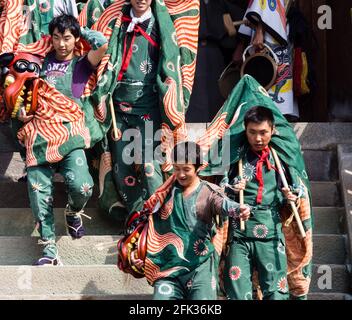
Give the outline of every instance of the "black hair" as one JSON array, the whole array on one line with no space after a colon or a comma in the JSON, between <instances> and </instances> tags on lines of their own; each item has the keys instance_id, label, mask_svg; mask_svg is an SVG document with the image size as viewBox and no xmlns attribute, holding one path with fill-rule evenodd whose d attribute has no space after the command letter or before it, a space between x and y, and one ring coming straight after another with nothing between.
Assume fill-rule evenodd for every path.
<instances>
[{"instance_id":1,"label":"black hair","mask_svg":"<svg viewBox=\"0 0 352 320\"><path fill-rule=\"evenodd\" d=\"M66 30L69 30L75 38L76 38L80 37L81 33L80 32L80 26L78 21L74 16L65 14L63 14L54 18L53 18L49 24L49 32L51 36L52 36L55 29L57 28L60 33L64 34Z\"/></svg>"},{"instance_id":2,"label":"black hair","mask_svg":"<svg viewBox=\"0 0 352 320\"><path fill-rule=\"evenodd\" d=\"M264 122L264 121L268 121L269 125L273 128L274 124L274 119L273 114L271 110L265 107L260 106L256 106L254 107L253 107L247 111L244 117L244 120L245 128L247 128L248 123L253 122L257 124Z\"/></svg>"},{"instance_id":3,"label":"black hair","mask_svg":"<svg viewBox=\"0 0 352 320\"><path fill-rule=\"evenodd\" d=\"M177 144L173 149L171 153L171 158L173 163L178 164L176 163L183 164L193 164L196 170L203 164L203 160L201 148L197 143L190 141L185 141Z\"/></svg>"}]
</instances>

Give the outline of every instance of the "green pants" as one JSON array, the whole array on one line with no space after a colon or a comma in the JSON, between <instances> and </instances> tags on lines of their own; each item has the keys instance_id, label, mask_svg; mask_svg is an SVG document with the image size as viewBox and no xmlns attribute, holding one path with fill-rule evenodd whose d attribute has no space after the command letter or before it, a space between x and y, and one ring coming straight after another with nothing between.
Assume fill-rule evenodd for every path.
<instances>
[{"instance_id":1,"label":"green pants","mask_svg":"<svg viewBox=\"0 0 352 320\"><path fill-rule=\"evenodd\" d=\"M285 245L284 241L279 239L265 240L254 240L243 238L237 238L231 242L229 251L225 261L224 278L224 284L226 293L229 299L242 300L252 300L252 294L253 290L252 281L252 277L254 269L258 270L259 284L263 295L263 299L274 300L285 300L289 298L287 279L287 260L285 250Z\"/></svg>"},{"instance_id":2,"label":"green pants","mask_svg":"<svg viewBox=\"0 0 352 320\"><path fill-rule=\"evenodd\" d=\"M43 256L47 256L53 258L57 255L57 249L55 243L55 231L53 207L53 198L54 186L52 180L55 172L59 172L64 178L68 196L68 204L72 212L82 210L92 194L93 181L88 169L87 162L84 150L79 149L73 151L58 163L50 165L35 166L27 168L28 184L28 192L30 201L30 205L36 221L39 225L39 233L43 242L48 242L43 251Z\"/></svg>"},{"instance_id":3,"label":"green pants","mask_svg":"<svg viewBox=\"0 0 352 320\"><path fill-rule=\"evenodd\" d=\"M209 259L193 271L181 276L173 278L163 278L156 281L154 285L154 290L153 299L156 300L217 300L217 280L215 272L218 269L214 267L214 259L210 258Z\"/></svg>"},{"instance_id":4,"label":"green pants","mask_svg":"<svg viewBox=\"0 0 352 320\"><path fill-rule=\"evenodd\" d=\"M144 203L156 190L163 182L163 178L160 163L154 159L154 151L158 144L154 137L155 131L160 129L160 112L157 110L153 110L144 116L117 113L117 126L120 133L125 134L127 129L132 134L133 138L128 137L126 142L121 136L119 140L110 139L110 148L112 152L113 166L113 175L115 184L127 210L130 213L141 210ZM153 123L151 130L146 129L145 122ZM138 140L134 138L138 132Z\"/></svg>"}]
</instances>

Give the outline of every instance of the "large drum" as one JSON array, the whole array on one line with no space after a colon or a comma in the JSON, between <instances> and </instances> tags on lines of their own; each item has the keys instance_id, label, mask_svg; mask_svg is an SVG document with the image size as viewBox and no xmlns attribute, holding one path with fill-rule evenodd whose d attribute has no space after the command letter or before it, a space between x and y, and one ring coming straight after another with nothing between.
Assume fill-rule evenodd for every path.
<instances>
[{"instance_id":1,"label":"large drum","mask_svg":"<svg viewBox=\"0 0 352 320\"><path fill-rule=\"evenodd\" d=\"M238 83L241 78L240 71L240 67L233 62L231 62L224 70L221 75L218 81L218 83L219 89L221 94L224 99L228 99L227 98L236 84Z\"/></svg>"},{"instance_id":2,"label":"large drum","mask_svg":"<svg viewBox=\"0 0 352 320\"><path fill-rule=\"evenodd\" d=\"M269 90L274 84L276 80L277 76L278 63L279 63L278 59L276 55L268 45L264 44L265 48L260 52L252 54L247 56L247 54L253 46L251 45L244 50L243 57L243 62L240 73L242 78L246 74L250 75L256 79L266 90Z\"/></svg>"},{"instance_id":3,"label":"large drum","mask_svg":"<svg viewBox=\"0 0 352 320\"><path fill-rule=\"evenodd\" d=\"M245 74L248 74L255 78L266 90L269 90L274 84L276 80L279 60L276 55L269 46L265 45L265 49L262 51L257 53L249 54L250 50L253 46L251 45L245 49L242 57L243 61L241 68L234 62L232 62L225 68L218 81L218 83L221 95L226 99L239 81Z\"/></svg>"}]
</instances>

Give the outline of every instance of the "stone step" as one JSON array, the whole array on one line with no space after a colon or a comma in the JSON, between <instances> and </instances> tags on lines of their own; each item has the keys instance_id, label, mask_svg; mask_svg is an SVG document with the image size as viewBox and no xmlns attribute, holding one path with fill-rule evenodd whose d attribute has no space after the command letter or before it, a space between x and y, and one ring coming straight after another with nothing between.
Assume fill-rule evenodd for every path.
<instances>
[{"instance_id":1,"label":"stone step","mask_svg":"<svg viewBox=\"0 0 352 320\"><path fill-rule=\"evenodd\" d=\"M321 235L315 234L313 237L313 263L320 264L344 264L346 259L346 255L345 242L346 241L345 236L341 235L331 235L325 234Z\"/></svg>"},{"instance_id":2,"label":"stone step","mask_svg":"<svg viewBox=\"0 0 352 320\"><path fill-rule=\"evenodd\" d=\"M13 135L10 128L8 124L4 123L0 123L0 153L9 152L14 152L18 151L18 145L17 147L14 141Z\"/></svg>"},{"instance_id":3,"label":"stone step","mask_svg":"<svg viewBox=\"0 0 352 320\"><path fill-rule=\"evenodd\" d=\"M34 219L30 208L0 208L0 215L1 219L0 230L0 236L27 236L31 234L34 226ZM123 224L124 217L122 216L120 221L114 220L110 218L104 213L95 208L88 208L85 209L85 213L93 219L90 220L83 217L84 225L85 226L87 235L119 235L123 231L124 223ZM344 230L340 227L344 212L344 208L334 207L313 207L314 223L314 228L313 232L316 234L340 234ZM66 235L66 232L64 220L64 208L54 208L56 235Z\"/></svg>"},{"instance_id":4,"label":"stone step","mask_svg":"<svg viewBox=\"0 0 352 320\"><path fill-rule=\"evenodd\" d=\"M313 211L314 221L314 227L313 232L319 234L337 234L344 233L345 229L343 225L345 208L341 207L314 207L312 211Z\"/></svg>"},{"instance_id":5,"label":"stone step","mask_svg":"<svg viewBox=\"0 0 352 320\"><path fill-rule=\"evenodd\" d=\"M76 297L113 296L117 299L129 299L146 297L152 295L152 287L148 285L145 278L141 279L136 279L123 273L116 266L108 265L103 266L72 266L50 267L12 266L0 266L0 288L1 296L8 297L38 297L39 299L70 296ZM331 265L323 266L324 268L329 267L331 271L331 287L323 287L327 284L325 280L326 275L325 271L321 274L317 274L317 270L323 265L313 265L313 275L310 294L330 294L337 293L341 294L349 292L349 276L346 270L346 266L336 265ZM319 277L324 277L320 284L321 288L318 287L318 281Z\"/></svg>"},{"instance_id":6,"label":"stone step","mask_svg":"<svg viewBox=\"0 0 352 320\"><path fill-rule=\"evenodd\" d=\"M27 184L23 182L18 182L0 181L0 194L2 195L0 198L0 208L24 208L29 207L29 202L27 192ZM342 201L340 195L338 182L316 181L311 182L312 190L312 205L316 207L342 207ZM67 202L67 195L66 195L64 183L57 182L53 184L55 189L54 194L54 207L64 207ZM95 186L92 198L88 201L87 207L97 207L97 202L98 192Z\"/></svg>"},{"instance_id":7,"label":"stone step","mask_svg":"<svg viewBox=\"0 0 352 320\"><path fill-rule=\"evenodd\" d=\"M0 236L28 236L32 233L34 226L34 219L30 208L0 208L0 217L1 221L0 226ZM83 221L86 231L86 235L119 235L123 230L124 225L122 221L121 222L108 218L105 214L94 208L86 208L84 213L91 217L91 221L83 216ZM66 235L66 231L64 219L64 208L55 208L54 211L56 235Z\"/></svg>"},{"instance_id":8,"label":"stone step","mask_svg":"<svg viewBox=\"0 0 352 320\"><path fill-rule=\"evenodd\" d=\"M342 207L343 205L340 194L339 186L339 182L327 181L311 181L312 202L312 206L317 207Z\"/></svg>"},{"instance_id":9,"label":"stone step","mask_svg":"<svg viewBox=\"0 0 352 320\"><path fill-rule=\"evenodd\" d=\"M336 148L337 144L352 144L352 127L351 123L347 122L306 123L303 122L293 123L293 129L301 144L302 149L319 150L329 150Z\"/></svg>"},{"instance_id":10,"label":"stone step","mask_svg":"<svg viewBox=\"0 0 352 320\"><path fill-rule=\"evenodd\" d=\"M0 155L0 180L17 181L21 176L22 178L25 166L25 165L19 153L20 152L15 152L11 153L7 152L1 152Z\"/></svg>"},{"instance_id":11,"label":"stone step","mask_svg":"<svg viewBox=\"0 0 352 320\"><path fill-rule=\"evenodd\" d=\"M57 238L57 244L60 258L64 265L115 265L117 262L117 241L121 238L117 236L86 236L80 239L73 240L70 236L61 236ZM42 254L42 247L37 244L38 238L24 237L0 237L0 265L32 265Z\"/></svg>"},{"instance_id":12,"label":"stone step","mask_svg":"<svg viewBox=\"0 0 352 320\"><path fill-rule=\"evenodd\" d=\"M306 169L308 176L311 181L334 181L338 180L338 172L337 157L336 150L303 150L303 156L305 161Z\"/></svg>"},{"instance_id":13,"label":"stone step","mask_svg":"<svg viewBox=\"0 0 352 320\"><path fill-rule=\"evenodd\" d=\"M136 279L122 272L114 265L98 266L71 266L49 267L13 266L0 266L0 291L2 296L41 296L43 299L50 296L51 298L67 296L107 296L111 295L118 299L141 299L152 294L153 289L148 284L145 278L141 279Z\"/></svg>"},{"instance_id":14,"label":"stone step","mask_svg":"<svg viewBox=\"0 0 352 320\"><path fill-rule=\"evenodd\" d=\"M313 270L312 279L310 287L310 292L315 293L332 293L336 292L341 293L351 293L351 276L348 271L346 265L326 264L313 264Z\"/></svg>"},{"instance_id":15,"label":"stone step","mask_svg":"<svg viewBox=\"0 0 352 320\"><path fill-rule=\"evenodd\" d=\"M103 265L116 264L117 260L117 250L116 245L121 236L113 235L95 236L86 236L80 239L73 240L70 236L61 236L57 237L57 243L60 257L64 265ZM41 255L42 246L37 245L38 238L33 238L26 236L2 236L0 239L0 265L32 265ZM345 240L344 236L338 235L313 235L313 263L320 264L344 264L346 255L345 248Z\"/></svg>"}]
</instances>

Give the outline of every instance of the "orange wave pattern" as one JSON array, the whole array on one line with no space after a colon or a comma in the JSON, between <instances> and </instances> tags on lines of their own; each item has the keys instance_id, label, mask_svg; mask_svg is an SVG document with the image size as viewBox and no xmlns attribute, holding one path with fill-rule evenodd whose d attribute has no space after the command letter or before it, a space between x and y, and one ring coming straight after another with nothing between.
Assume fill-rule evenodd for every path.
<instances>
[{"instance_id":1,"label":"orange wave pattern","mask_svg":"<svg viewBox=\"0 0 352 320\"><path fill-rule=\"evenodd\" d=\"M199 0L165 0L165 4L168 9L169 14L172 16L183 14L184 15L174 20L174 23L178 46L186 48L195 54L197 53L198 45L198 32L200 20L199 7L200 7ZM195 70L195 66L196 60L190 65L183 65L181 69L182 76L182 87L189 91L191 94L194 78ZM198 12L197 16L186 15L187 11L195 10Z\"/></svg>"},{"instance_id":2,"label":"orange wave pattern","mask_svg":"<svg viewBox=\"0 0 352 320\"><path fill-rule=\"evenodd\" d=\"M191 0L165 0L165 4L167 7L170 15L177 15L192 10L199 10L199 1Z\"/></svg>"},{"instance_id":3,"label":"orange wave pattern","mask_svg":"<svg viewBox=\"0 0 352 320\"><path fill-rule=\"evenodd\" d=\"M229 126L226 122L227 112L224 112L215 122L210 125L207 129L205 133L197 142L201 147L203 151L203 152L207 152L210 148L215 139L220 139L224 134L229 127Z\"/></svg>"},{"instance_id":4,"label":"orange wave pattern","mask_svg":"<svg viewBox=\"0 0 352 320\"><path fill-rule=\"evenodd\" d=\"M171 213L172 213L173 209L173 202L174 198L173 196L165 203L164 203L160 210L160 216L162 220L167 220Z\"/></svg>"},{"instance_id":5,"label":"orange wave pattern","mask_svg":"<svg viewBox=\"0 0 352 320\"><path fill-rule=\"evenodd\" d=\"M102 14L98 21L92 26L92 29L102 31L106 36L105 32L108 32L108 26L111 21L116 18L117 18L118 24L115 26L120 26L121 24L121 20L122 14L121 10L125 2L124 0L116 0L116 1L105 9Z\"/></svg>"},{"instance_id":6,"label":"orange wave pattern","mask_svg":"<svg viewBox=\"0 0 352 320\"><path fill-rule=\"evenodd\" d=\"M18 49L20 51L32 53L34 53L34 52L39 55L44 56L48 53L53 49L53 47L50 40L51 36L45 36L36 42L30 44L24 45L26 44L19 44Z\"/></svg>"},{"instance_id":7,"label":"orange wave pattern","mask_svg":"<svg viewBox=\"0 0 352 320\"><path fill-rule=\"evenodd\" d=\"M163 99L163 103L166 115L170 120L172 124L172 125L177 126L185 122L183 114L177 111L176 106L177 108L177 85L175 80L169 77L165 80L165 84L169 87Z\"/></svg>"},{"instance_id":8,"label":"orange wave pattern","mask_svg":"<svg viewBox=\"0 0 352 320\"><path fill-rule=\"evenodd\" d=\"M46 160L50 163L54 163L60 161L63 157L59 152L59 146L68 141L71 134L80 134L89 146L90 137L89 132L85 127L84 113L76 103L62 94L53 87L49 85L43 80L39 79L38 92L38 108L32 121L28 122L18 133L18 139L23 142L28 150L26 162L27 166L33 166L37 164L36 160L31 149L36 137L39 135L47 141ZM63 124L68 122L71 124L71 133Z\"/></svg>"},{"instance_id":9,"label":"orange wave pattern","mask_svg":"<svg viewBox=\"0 0 352 320\"><path fill-rule=\"evenodd\" d=\"M107 109L108 107L107 102L110 103L107 101L108 95L101 97L100 103L94 109L94 115L97 120L102 123L105 121L107 114Z\"/></svg>"},{"instance_id":10,"label":"orange wave pattern","mask_svg":"<svg viewBox=\"0 0 352 320\"><path fill-rule=\"evenodd\" d=\"M108 173L108 172L112 171L112 157L110 152L105 152L101 155L100 159L99 172L99 190L100 192L99 197L101 197L104 191L104 185L105 177Z\"/></svg>"},{"instance_id":11,"label":"orange wave pattern","mask_svg":"<svg viewBox=\"0 0 352 320\"><path fill-rule=\"evenodd\" d=\"M165 234L161 234L157 233L154 227L153 216L154 215L150 215L149 218L148 230L147 241L148 246L147 247L147 252L150 254L156 254L160 252L165 249L169 245L174 246L179 257L180 258L186 261L188 261L184 256L183 252L184 250L184 246L183 242L181 238L175 234L171 232Z\"/></svg>"},{"instance_id":12,"label":"orange wave pattern","mask_svg":"<svg viewBox=\"0 0 352 320\"><path fill-rule=\"evenodd\" d=\"M313 251L312 230L310 229L306 231L306 238L302 239L300 236L299 230L295 220L294 219L288 227L283 222L283 232L285 236L286 246L286 250L288 265L288 281L291 293L296 296L301 296L308 293L311 279L304 276L302 272L303 267L309 264L312 259ZM309 197L300 199L300 206L298 211L302 221L304 221L311 218L311 210ZM308 190L304 186L306 194L308 194Z\"/></svg>"},{"instance_id":13,"label":"orange wave pattern","mask_svg":"<svg viewBox=\"0 0 352 320\"><path fill-rule=\"evenodd\" d=\"M15 51L17 44L21 34L21 30L23 23L22 9L23 5L23 0L10 0L12 1L7 1L1 14L0 21L0 53L11 52Z\"/></svg>"},{"instance_id":14,"label":"orange wave pattern","mask_svg":"<svg viewBox=\"0 0 352 320\"><path fill-rule=\"evenodd\" d=\"M145 202L144 207L148 209L151 212L153 212L155 207L159 201L161 206L162 206L175 181L177 177L173 174L161 185L149 199Z\"/></svg>"},{"instance_id":15,"label":"orange wave pattern","mask_svg":"<svg viewBox=\"0 0 352 320\"><path fill-rule=\"evenodd\" d=\"M194 81L194 76L196 68L196 60L195 58L191 65L184 65L181 67L182 79L183 86L190 92L192 91L192 89Z\"/></svg>"},{"instance_id":16,"label":"orange wave pattern","mask_svg":"<svg viewBox=\"0 0 352 320\"><path fill-rule=\"evenodd\" d=\"M176 266L168 269L161 272L159 267L153 263L150 259L146 258L145 261L145 274L148 281L152 284L158 279L167 277L171 274L180 270L184 269L188 271L189 271L189 269L185 267L180 266Z\"/></svg>"},{"instance_id":17,"label":"orange wave pattern","mask_svg":"<svg viewBox=\"0 0 352 320\"><path fill-rule=\"evenodd\" d=\"M195 54L197 53L198 43L198 31L200 19L199 20L199 14L195 20L194 17L184 16L177 19L174 22L179 47L185 47Z\"/></svg>"},{"instance_id":18,"label":"orange wave pattern","mask_svg":"<svg viewBox=\"0 0 352 320\"><path fill-rule=\"evenodd\" d=\"M80 26L82 26L83 27L87 25L87 19L88 21L87 13L88 5L89 1L88 1L83 8L79 15L78 19Z\"/></svg>"}]
</instances>

